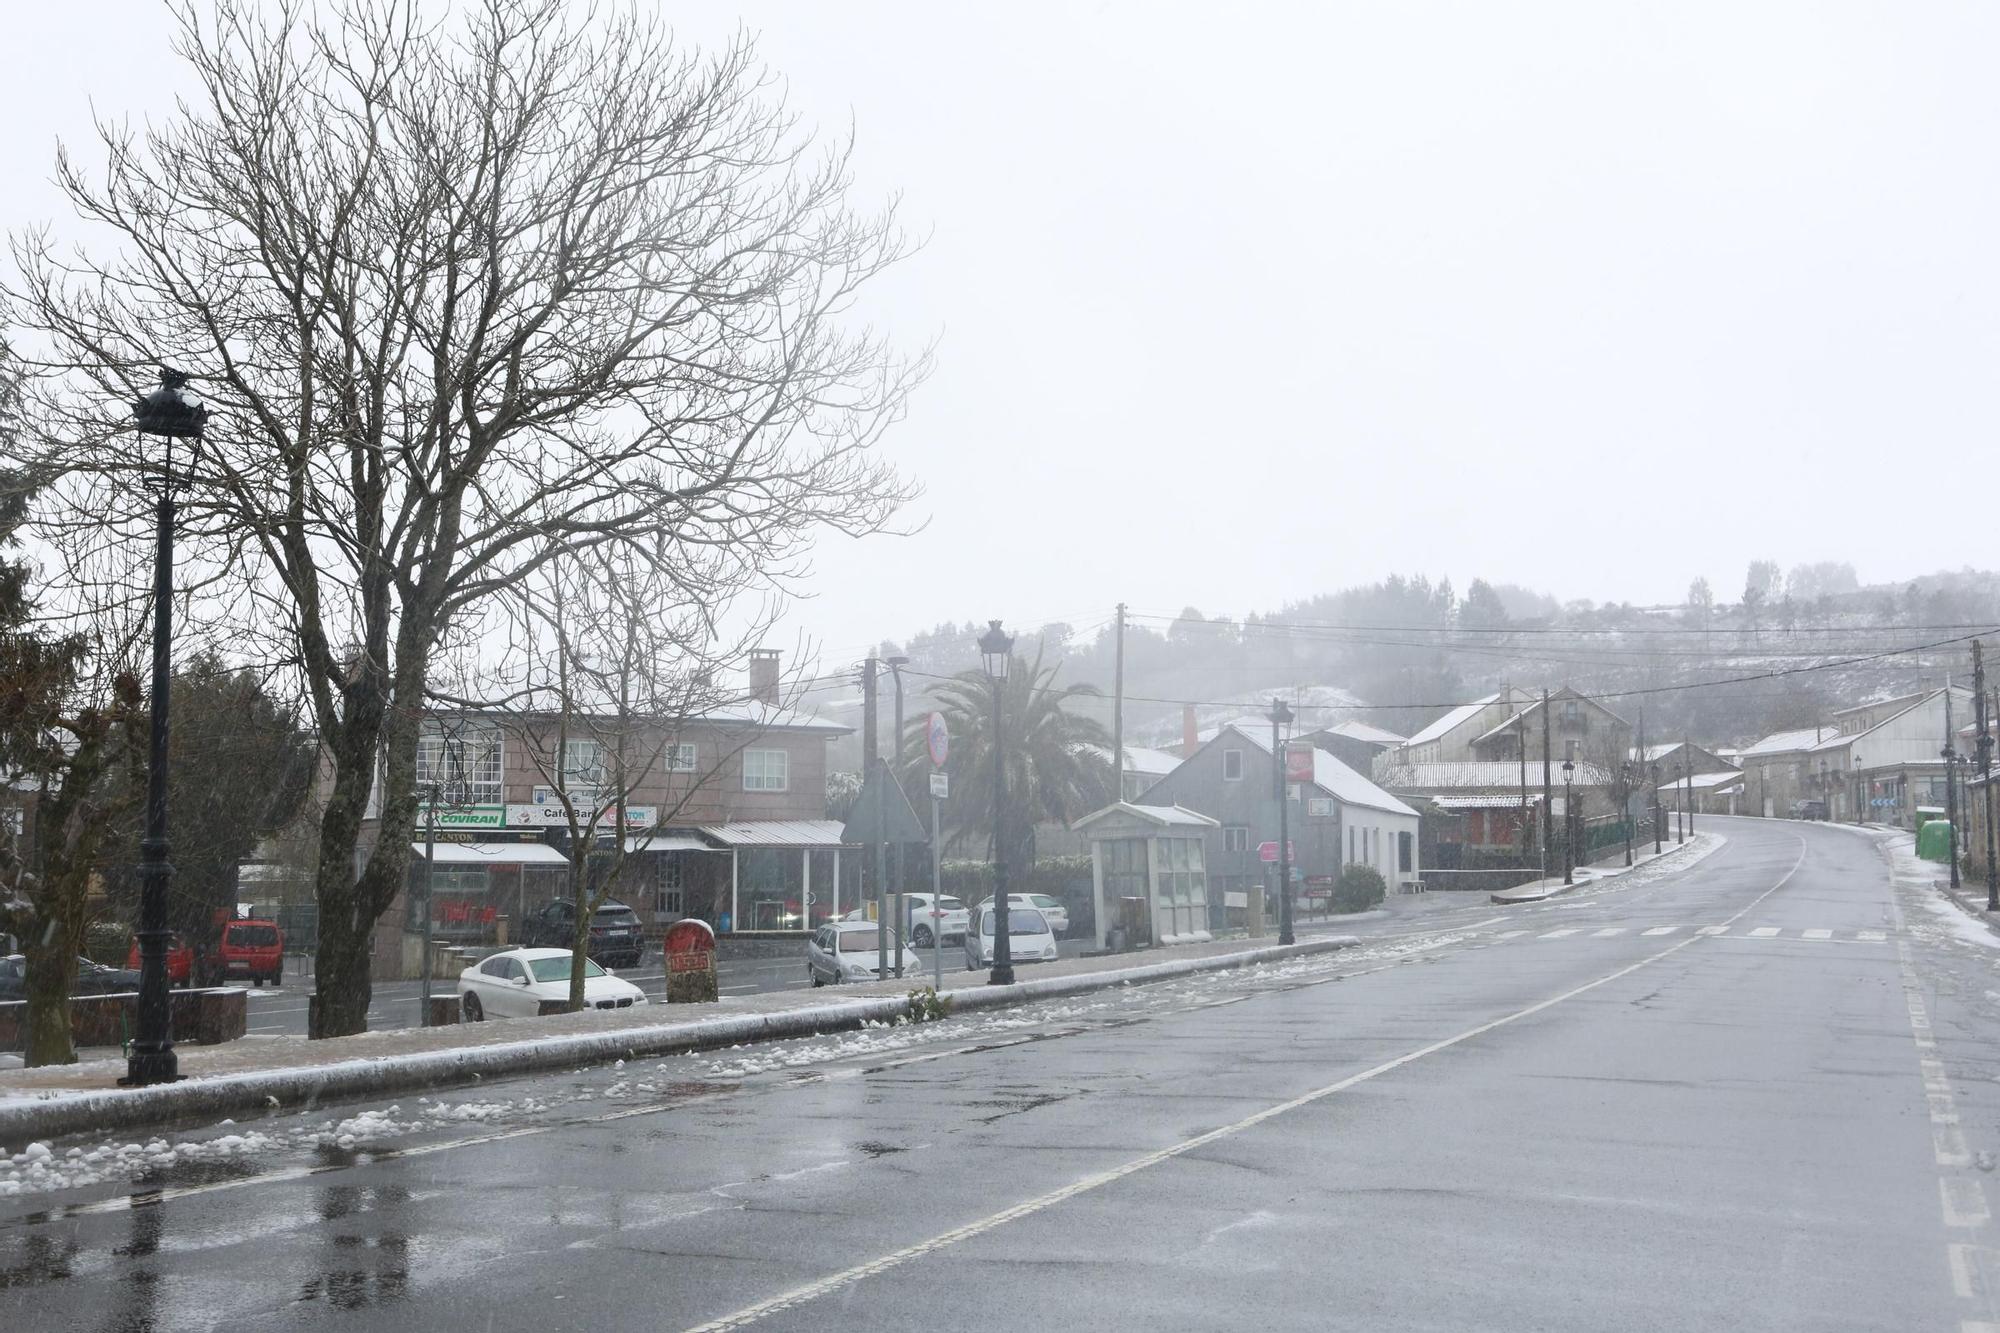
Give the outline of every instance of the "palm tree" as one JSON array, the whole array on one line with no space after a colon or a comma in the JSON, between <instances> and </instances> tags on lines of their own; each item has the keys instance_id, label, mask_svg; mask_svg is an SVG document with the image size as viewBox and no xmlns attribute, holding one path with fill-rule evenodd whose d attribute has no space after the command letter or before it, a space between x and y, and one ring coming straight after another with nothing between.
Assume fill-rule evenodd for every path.
<instances>
[{"instance_id":1,"label":"palm tree","mask_svg":"<svg viewBox=\"0 0 2000 1333\"><path fill-rule=\"evenodd\" d=\"M1070 822L1112 800L1111 738L1102 724L1065 707L1073 699L1101 695L1096 686L1055 684L1060 664L1044 668L1039 650L1033 664L1015 656L1003 685L1001 706L1007 785L1002 845L1010 874L1025 874L1035 863L1035 826L1042 821ZM952 738L947 768L952 795L941 815L947 842L963 839L993 851L993 773L992 681L979 669L959 673L934 691ZM910 722L903 752L914 757L903 778L907 790L921 791L930 762L924 756L924 720L921 715Z\"/></svg>"}]
</instances>

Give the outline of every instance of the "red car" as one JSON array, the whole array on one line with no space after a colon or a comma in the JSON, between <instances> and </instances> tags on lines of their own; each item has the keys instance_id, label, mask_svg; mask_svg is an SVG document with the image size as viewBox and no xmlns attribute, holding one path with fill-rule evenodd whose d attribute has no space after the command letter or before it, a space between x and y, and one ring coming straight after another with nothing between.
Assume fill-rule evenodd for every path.
<instances>
[{"instance_id":1,"label":"red car","mask_svg":"<svg viewBox=\"0 0 2000 1333\"><path fill-rule=\"evenodd\" d=\"M177 933L170 938L166 960L168 981L170 986L188 986L192 984L195 960L195 950ZM137 970L141 968L141 949L139 941L135 939L131 947L126 965L128 969Z\"/></svg>"},{"instance_id":2,"label":"red car","mask_svg":"<svg viewBox=\"0 0 2000 1333\"><path fill-rule=\"evenodd\" d=\"M239 919L226 922L221 928L217 943L208 955L206 973L210 981L221 981L233 977L249 977L259 986L268 981L276 985L282 981L284 956L282 931L274 921L254 919Z\"/></svg>"}]
</instances>

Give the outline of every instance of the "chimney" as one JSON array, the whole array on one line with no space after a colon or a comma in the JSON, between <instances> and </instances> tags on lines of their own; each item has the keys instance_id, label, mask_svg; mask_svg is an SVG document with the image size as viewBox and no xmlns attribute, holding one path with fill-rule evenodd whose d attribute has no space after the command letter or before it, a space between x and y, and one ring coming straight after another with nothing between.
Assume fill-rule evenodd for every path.
<instances>
[{"instance_id":1,"label":"chimney","mask_svg":"<svg viewBox=\"0 0 2000 1333\"><path fill-rule=\"evenodd\" d=\"M1191 757L1198 747L1198 728L1195 705L1185 703L1183 711L1183 758Z\"/></svg>"},{"instance_id":2,"label":"chimney","mask_svg":"<svg viewBox=\"0 0 2000 1333\"><path fill-rule=\"evenodd\" d=\"M759 649L749 652L748 674L749 696L752 701L773 707L779 705L780 651Z\"/></svg>"}]
</instances>

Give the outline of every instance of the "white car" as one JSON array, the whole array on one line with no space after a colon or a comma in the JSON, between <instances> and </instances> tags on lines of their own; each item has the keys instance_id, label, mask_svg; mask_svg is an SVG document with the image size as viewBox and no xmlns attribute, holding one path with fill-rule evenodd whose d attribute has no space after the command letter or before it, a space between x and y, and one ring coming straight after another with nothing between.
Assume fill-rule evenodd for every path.
<instances>
[{"instance_id":1,"label":"white car","mask_svg":"<svg viewBox=\"0 0 2000 1333\"><path fill-rule=\"evenodd\" d=\"M878 979L879 933L875 923L868 921L843 921L821 926L809 939L807 949L808 971L812 986ZM887 952L892 975L899 958L905 977L917 975L921 965L916 955L900 944L891 931Z\"/></svg>"},{"instance_id":2,"label":"white car","mask_svg":"<svg viewBox=\"0 0 2000 1333\"><path fill-rule=\"evenodd\" d=\"M1015 963L1054 961L1059 957L1057 942L1047 920L1039 910L1015 905L1009 911L1009 945L1011 961ZM968 970L979 970L993 964L995 912L989 905L977 909L978 928L967 932L964 944Z\"/></svg>"},{"instance_id":3,"label":"white car","mask_svg":"<svg viewBox=\"0 0 2000 1333\"><path fill-rule=\"evenodd\" d=\"M531 1017L563 1011L567 1005L573 956L570 950L550 948L520 948L497 953L462 972L459 981L462 1019L474 1023L488 1018ZM585 960L584 1007L608 1010L644 1006L647 1002L642 989Z\"/></svg>"},{"instance_id":4,"label":"white car","mask_svg":"<svg viewBox=\"0 0 2000 1333\"><path fill-rule=\"evenodd\" d=\"M1059 900L1049 895L1036 893L1032 894L1009 894L1010 906L1031 908L1040 911L1047 921L1052 932L1059 937L1066 934L1069 928L1069 919L1066 906Z\"/></svg>"},{"instance_id":5,"label":"white car","mask_svg":"<svg viewBox=\"0 0 2000 1333\"><path fill-rule=\"evenodd\" d=\"M933 909L933 895L927 892L911 892L904 894L908 919L905 935L915 948L929 948L935 940L954 941L963 939L969 926L969 913L961 900L949 895L936 898L937 910ZM873 904L866 904L845 914L841 920L848 922L868 922L874 919Z\"/></svg>"}]
</instances>

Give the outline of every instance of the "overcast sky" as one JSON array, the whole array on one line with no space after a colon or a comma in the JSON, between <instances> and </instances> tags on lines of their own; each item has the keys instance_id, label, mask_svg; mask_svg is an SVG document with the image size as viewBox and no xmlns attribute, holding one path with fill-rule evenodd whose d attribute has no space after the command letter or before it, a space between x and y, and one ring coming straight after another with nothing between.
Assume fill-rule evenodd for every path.
<instances>
[{"instance_id":1,"label":"overcast sky","mask_svg":"<svg viewBox=\"0 0 2000 1333\"><path fill-rule=\"evenodd\" d=\"M1989 561L1989 540L1941 472L1989 466L1995 427L1998 7L1987 5L1572 4L1008 5L805 3L675 5L676 23L697 42L749 27L801 110L833 131L856 127L864 200L896 189L930 245L880 290L872 314L914 345L941 336L939 368L886 448L926 492L907 514L919 536L824 543L798 624L837 658L945 619L1098 622L1121 599L1146 612L1243 613L1399 571L1527 583L1569 599L1677 601L1697 573L1733 600L1749 559L1849 559L1868 582ZM55 139L85 135L90 111L163 112L177 80L156 0L85 0L10 11L10 78L0 85L9 227L60 218L48 178Z\"/></svg>"}]
</instances>

